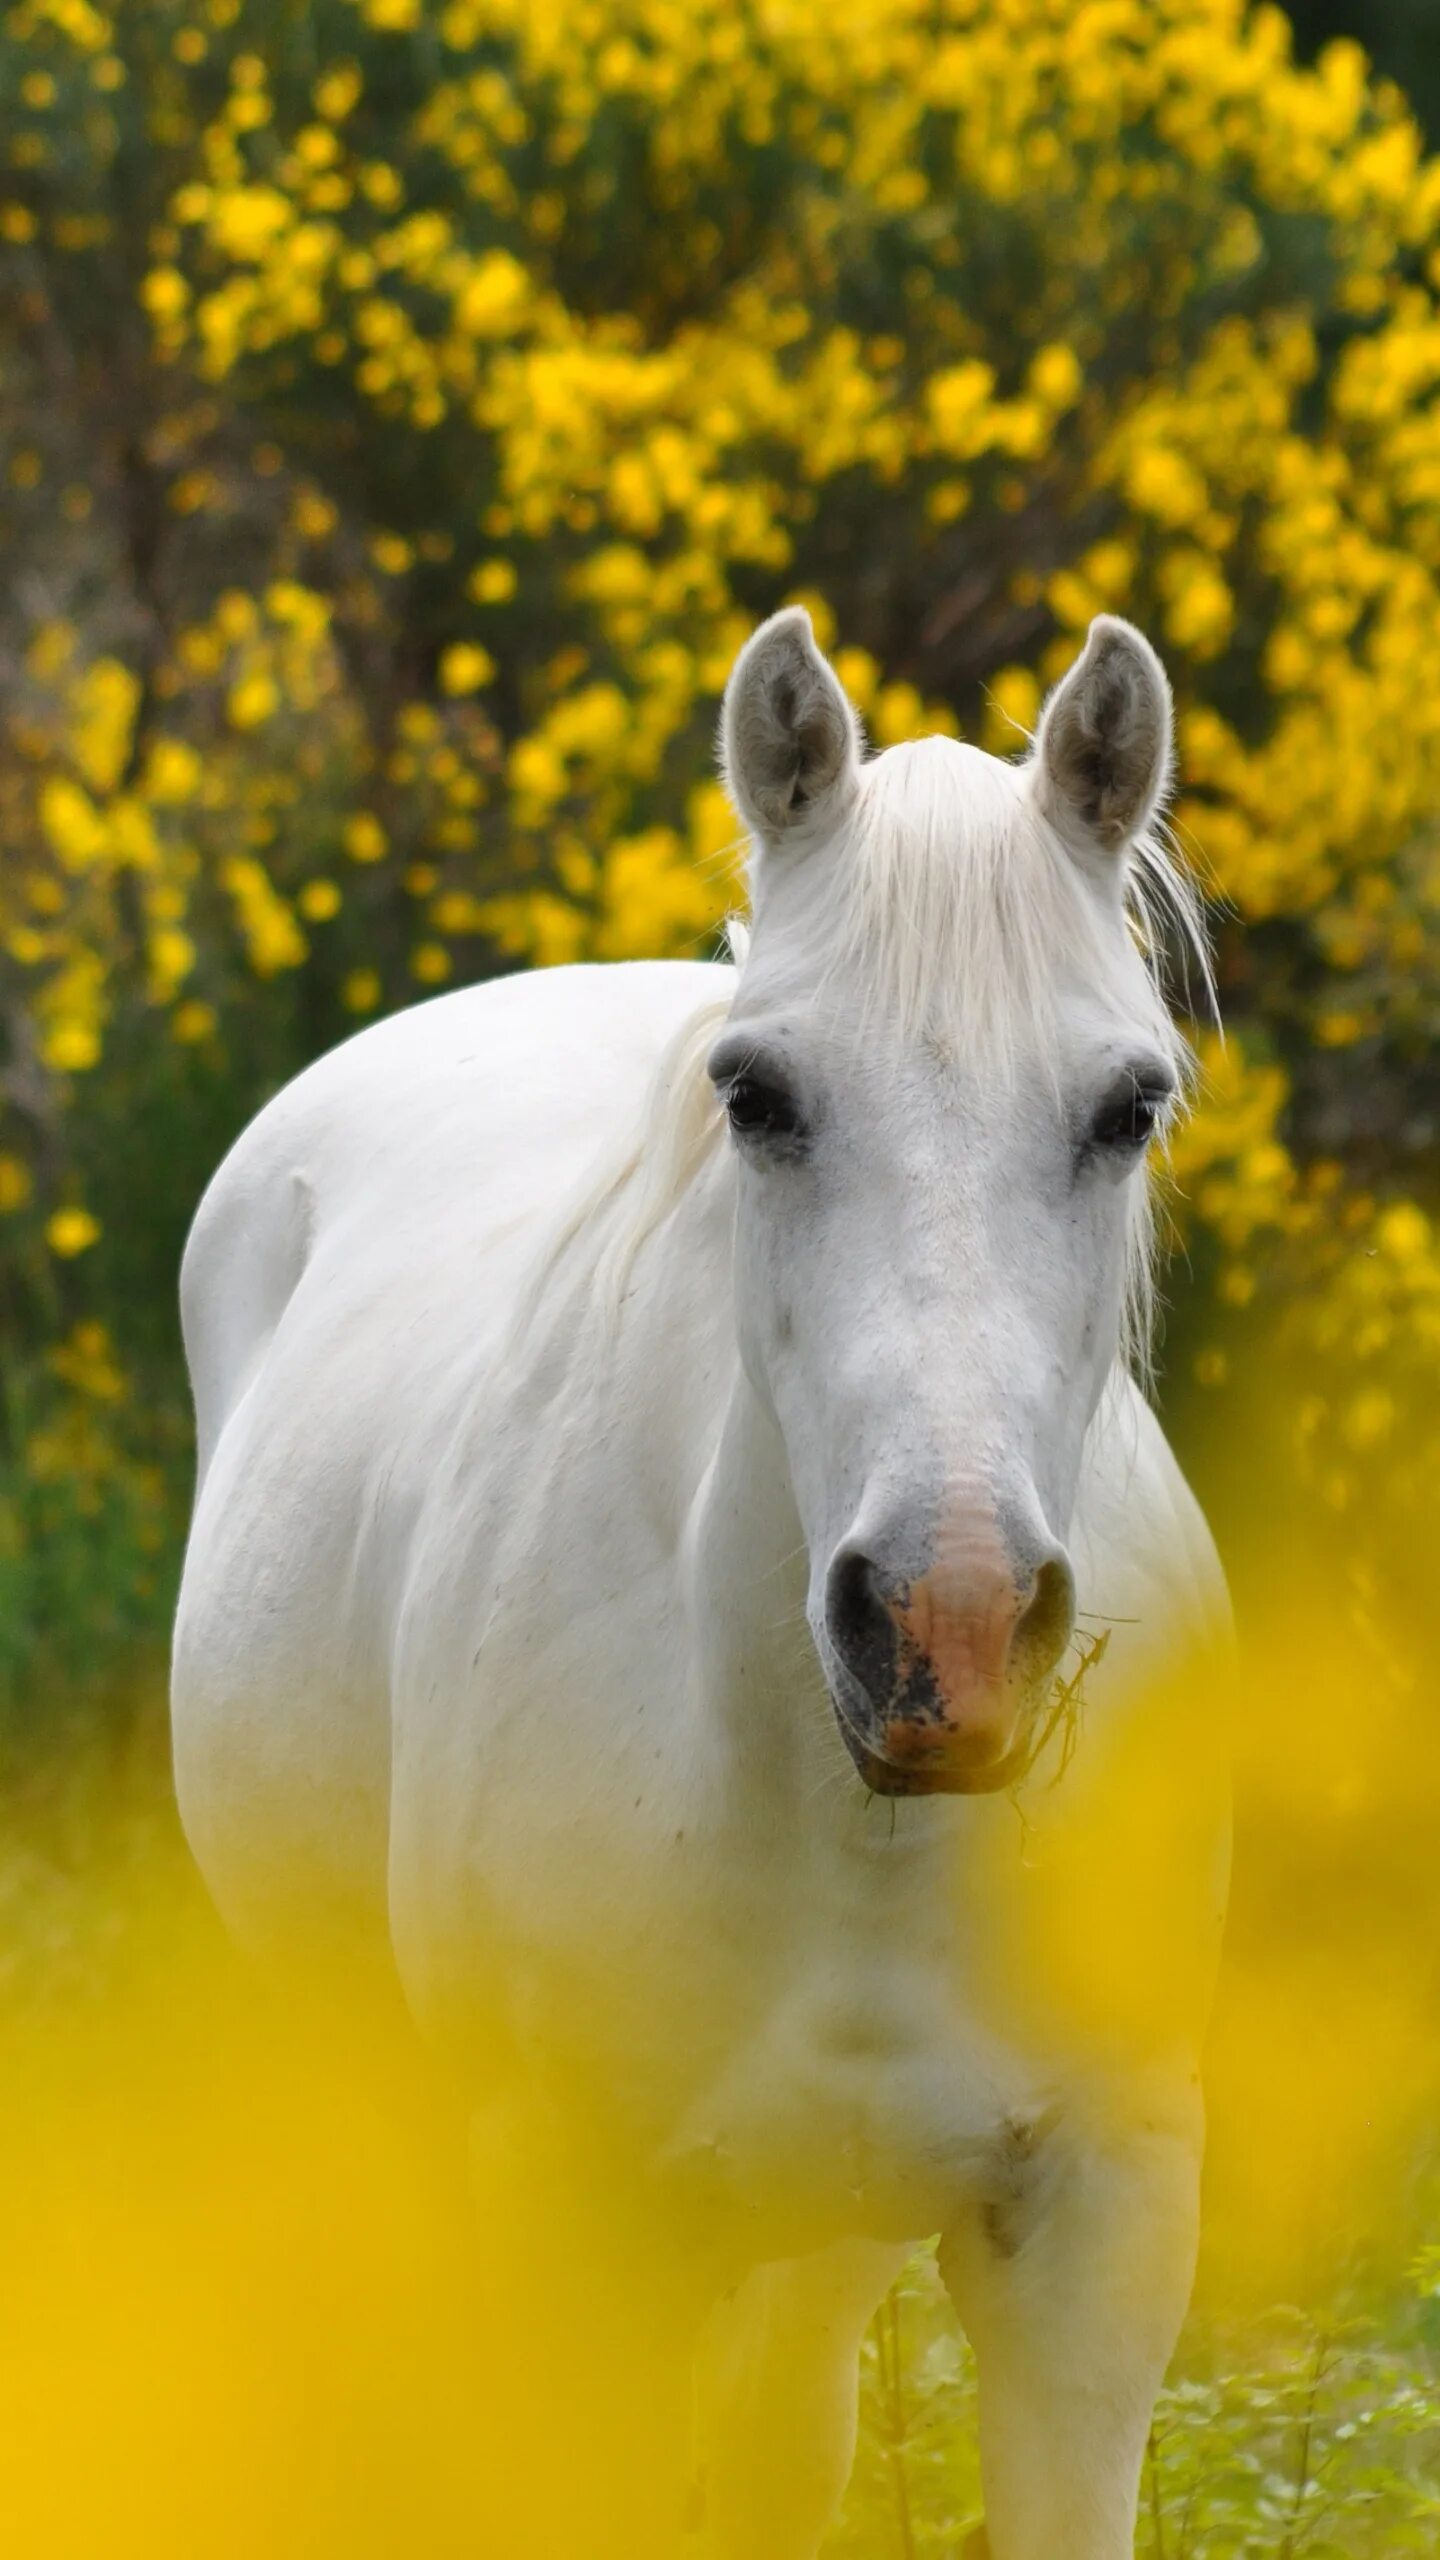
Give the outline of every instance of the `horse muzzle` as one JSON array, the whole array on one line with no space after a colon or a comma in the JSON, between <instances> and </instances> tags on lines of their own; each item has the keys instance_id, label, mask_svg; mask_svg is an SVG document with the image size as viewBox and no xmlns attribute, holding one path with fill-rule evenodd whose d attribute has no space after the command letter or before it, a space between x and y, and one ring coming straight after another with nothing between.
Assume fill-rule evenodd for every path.
<instances>
[{"instance_id":1,"label":"horse muzzle","mask_svg":"<svg viewBox=\"0 0 1440 2560\"><path fill-rule=\"evenodd\" d=\"M870 1555L852 1544L838 1550L827 1579L824 1653L834 1667L831 1688L843 1736L861 1775L874 1792L893 1796L937 1793L980 1794L1003 1790L1024 1773L1033 1709L1073 1630L1074 1580L1064 1552L1052 1547L1026 1570L1017 1570L998 1540L970 1540L964 1574L930 1572L911 1582L886 1574Z\"/></svg>"}]
</instances>

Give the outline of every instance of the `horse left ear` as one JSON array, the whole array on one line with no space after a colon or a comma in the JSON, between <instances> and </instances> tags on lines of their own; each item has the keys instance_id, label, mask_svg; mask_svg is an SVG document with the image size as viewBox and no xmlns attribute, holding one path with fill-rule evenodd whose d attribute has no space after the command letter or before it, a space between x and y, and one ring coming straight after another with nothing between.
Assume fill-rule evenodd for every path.
<instances>
[{"instance_id":1,"label":"horse left ear","mask_svg":"<svg viewBox=\"0 0 1440 2560\"><path fill-rule=\"evenodd\" d=\"M1117 858L1161 811L1171 780L1173 727L1170 688L1158 655L1141 633L1125 620L1103 614L1092 621L1082 655L1049 697L1041 713L1031 763L1035 801L1063 838L1084 856Z\"/></svg>"},{"instance_id":2,"label":"horse left ear","mask_svg":"<svg viewBox=\"0 0 1440 2560\"><path fill-rule=\"evenodd\" d=\"M720 754L726 786L738 814L753 834L772 846L814 824L835 819L853 787L860 756L860 724L842 686L816 643L808 611L796 605L774 615L756 630L739 655L727 684L721 717Z\"/></svg>"}]
</instances>

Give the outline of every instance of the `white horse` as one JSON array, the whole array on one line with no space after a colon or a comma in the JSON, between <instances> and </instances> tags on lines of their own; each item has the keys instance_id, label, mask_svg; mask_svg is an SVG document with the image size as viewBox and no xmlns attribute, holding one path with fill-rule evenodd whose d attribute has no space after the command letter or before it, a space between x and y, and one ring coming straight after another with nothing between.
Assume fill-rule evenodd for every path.
<instances>
[{"instance_id":1,"label":"white horse","mask_svg":"<svg viewBox=\"0 0 1440 2560\"><path fill-rule=\"evenodd\" d=\"M1150 646L1123 621L1099 619L1017 766L938 736L863 759L857 719L798 608L753 635L726 691L724 771L753 846L752 920L733 961L560 969L452 994L364 1031L272 1100L237 1144L199 1209L182 1281L201 1473L174 1647L179 1804L200 1868L235 1931L261 1941L341 1917L384 1934L420 2026L478 2076L577 2106L625 2228L685 2229L702 2398L687 2542L731 2560L811 2560L843 2490L853 2446L858 2341L895 2265L929 2234L979 2361L985 2514L993 2560L1118 2560L1130 2553L1146 2427L1191 2285L1201 2136L1196 2057L1224 1882L1224 1796L1159 1673L1174 1653L1223 1643L1224 1593L1208 1533L1132 1371L1148 1297L1147 1144L1182 1096L1186 1056L1157 986L1155 906L1188 907L1155 833L1172 757L1168 685ZM1124 1734L1160 1746L1162 1859L1123 1821L1094 1845L1125 1915L1097 1981L1036 1980L1045 1875L1085 1903L1088 1808ZM1193 1920L1194 1964L1119 1972L1148 1941L1156 1870ZM1074 1756L1046 1742L1079 1629L1110 1640L1083 1683Z\"/></svg>"}]
</instances>

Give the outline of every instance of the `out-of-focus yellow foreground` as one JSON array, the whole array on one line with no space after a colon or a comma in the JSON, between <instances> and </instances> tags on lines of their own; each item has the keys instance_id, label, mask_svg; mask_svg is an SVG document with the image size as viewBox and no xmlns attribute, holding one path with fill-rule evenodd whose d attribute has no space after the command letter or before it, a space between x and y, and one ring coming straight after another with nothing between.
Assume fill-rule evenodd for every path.
<instances>
[{"instance_id":1,"label":"out-of-focus yellow foreground","mask_svg":"<svg viewBox=\"0 0 1440 2560\"><path fill-rule=\"evenodd\" d=\"M430 2079L401 2021L348 2001L345 1981L319 1972L300 1995L246 1977L192 1915L189 1932L162 1953L157 1926L142 1976L101 2014L32 2019L6 2037L6 2086L22 2100L8 2111L0 2173L6 2278L0 2337L0 2532L8 2548L57 2559L238 2560L274 2554L657 2552L671 2546L685 2516L689 2383L667 2351L662 2280L555 2210L548 2181L509 2145L503 2180L490 2152L468 2162L460 2116Z\"/></svg>"},{"instance_id":2,"label":"out-of-focus yellow foreground","mask_svg":"<svg viewBox=\"0 0 1440 2560\"><path fill-rule=\"evenodd\" d=\"M395 2013L332 1965L304 1985L254 1974L226 1947L186 1878L170 1869L144 1886L93 1876L98 1907L124 1897L133 1953L106 1999L29 2002L4 2027L0 2184L5 2280L0 2306L0 2530L8 2548L53 2560L252 2560L252 2555L657 2553L678 2546L695 2462L689 2375L674 2352L665 2306L676 2271L646 2260L638 2238L562 2207L539 2140L499 2143L476 2131ZM1199 1720L1231 1725L1239 1779L1237 1894L1209 2065L1212 2141L1200 2319L1285 2299L1318 2305L1358 2250L1401 2268L1420 2242L1423 2175L1440 2115L1432 1845L1440 1827L1440 1725L1430 1712L1421 1616L1377 1624L1318 1567L1302 1570L1272 1540L1273 1568L1245 1576L1252 1597L1234 1694L1156 1697L1143 1744L1118 1762L1082 1733L1064 1783L1075 1818L1035 1828L1043 1885L1032 1935L1013 1950L1014 1997L1062 2010L1077 2036L1104 2044L1192 1958L1185 1911L1173 1905ZM1263 1558L1268 1516L1258 1496L1250 1531Z\"/></svg>"}]
</instances>

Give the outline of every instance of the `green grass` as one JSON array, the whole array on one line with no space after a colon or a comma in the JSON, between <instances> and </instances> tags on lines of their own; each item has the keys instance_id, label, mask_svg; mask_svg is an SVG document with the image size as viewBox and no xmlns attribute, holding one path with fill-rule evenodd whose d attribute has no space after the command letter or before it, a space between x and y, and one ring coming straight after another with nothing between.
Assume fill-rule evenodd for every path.
<instances>
[{"instance_id":1,"label":"green grass","mask_svg":"<svg viewBox=\"0 0 1440 2560\"><path fill-rule=\"evenodd\" d=\"M1157 2409L1143 2489L1137 2560L1391 2560L1440 2548L1440 2249L1427 2253L1404 2278L1381 2284L1358 2268L1329 2304L1305 2311L1286 2305L1240 2322L1201 2313L1192 2321ZM927 2251L913 2258L865 2342L861 2441L843 2521L828 2545L828 2560L933 2560L955 2553L981 2509L975 2437L975 2373Z\"/></svg>"}]
</instances>

